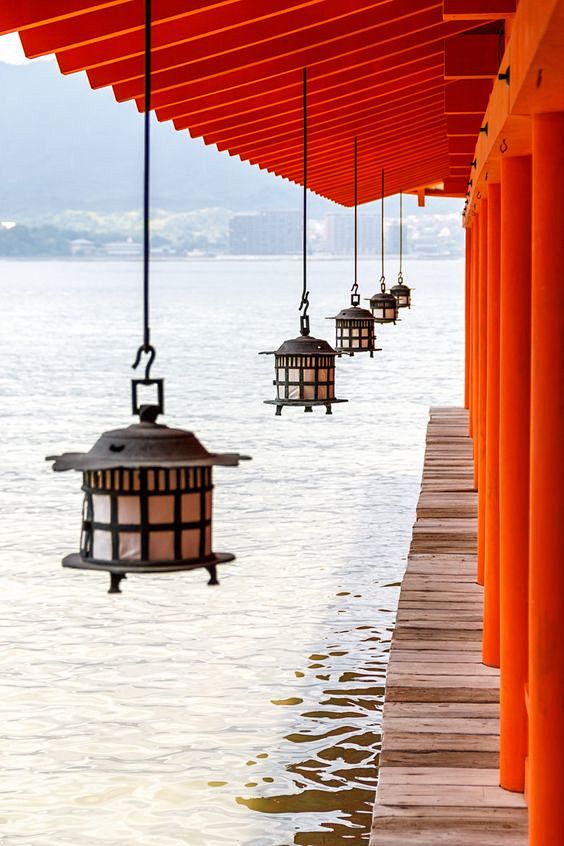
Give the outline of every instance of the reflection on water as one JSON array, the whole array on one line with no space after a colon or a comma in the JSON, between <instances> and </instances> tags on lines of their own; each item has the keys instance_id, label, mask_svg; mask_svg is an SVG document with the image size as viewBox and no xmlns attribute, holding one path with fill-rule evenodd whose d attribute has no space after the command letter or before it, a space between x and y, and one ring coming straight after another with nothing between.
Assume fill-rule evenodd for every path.
<instances>
[{"instance_id":1,"label":"reflection on water","mask_svg":"<svg viewBox=\"0 0 564 846\"><path fill-rule=\"evenodd\" d=\"M260 792L261 796L245 795L237 798L237 802L252 810L267 814L299 815L298 830L290 842L307 846L340 846L344 844L366 844L370 828L372 806L377 775L378 755L380 747L379 716L383 701L385 656L389 642L379 637L377 629L367 626L359 626L354 633L343 633L358 640L353 672L341 669L350 665L350 653L336 644L328 645L326 653L310 654L308 670L331 667L332 673L315 673L316 678L329 684L323 688L318 709L301 711L299 721L300 731L285 736L284 741L305 746L308 757L287 766L287 771L294 775L293 791L285 794ZM327 820L320 823L321 831L307 831L303 821L303 814L326 815ZM300 705L303 700L297 698L286 700L273 700L274 705ZM250 782L246 787L259 787L259 782ZM295 672L298 677L306 678L306 672Z\"/></svg>"},{"instance_id":2,"label":"reflection on water","mask_svg":"<svg viewBox=\"0 0 564 846\"><path fill-rule=\"evenodd\" d=\"M372 360L360 357L338 361L339 394L350 399L331 416L286 411L280 419L261 400L272 396L272 364L256 353L297 334L298 261L221 262L162 262L155 268L153 334L158 351L154 374L167 376L167 421L193 428L210 449L247 451L254 459L237 470L219 468L216 477L216 548L236 551L238 561L221 569L221 588L209 589L199 573L128 578L123 596L108 597L103 575L63 571L59 559L77 546L80 514L79 476L50 473L44 455L88 446L102 430L127 422L129 363L138 342L139 267L133 263L3 262L0 390L4 450L0 508L4 606L0 620L3 671L0 707L0 824L3 846L301 846L366 844L377 771L384 678L396 600L416 503L429 403L459 403L462 386L462 262L412 263L405 276L416 288L416 307L395 327L382 326L377 338L384 350ZM322 323L349 296L350 262L312 262L312 331L330 337L332 324ZM375 268L361 261L365 292L372 293Z\"/></svg>"}]
</instances>

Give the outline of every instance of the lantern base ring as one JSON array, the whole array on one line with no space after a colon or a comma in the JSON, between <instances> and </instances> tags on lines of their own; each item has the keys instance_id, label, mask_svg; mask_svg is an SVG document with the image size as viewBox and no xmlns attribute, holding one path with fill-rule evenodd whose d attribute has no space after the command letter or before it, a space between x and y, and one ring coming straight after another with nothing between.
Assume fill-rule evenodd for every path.
<instances>
[{"instance_id":1,"label":"lantern base ring","mask_svg":"<svg viewBox=\"0 0 564 846\"><path fill-rule=\"evenodd\" d=\"M206 568L210 577L207 585L215 585L219 584L217 577L217 565L235 560L235 556L230 553L215 553L208 557L199 561L183 561L164 563L155 563L151 564L145 563L136 564L132 562L119 563L115 562L100 563L84 560L78 552L65 557L62 562L62 566L67 568L110 572L110 587L107 593L121 593L120 584L125 577L127 573L154 574Z\"/></svg>"},{"instance_id":2,"label":"lantern base ring","mask_svg":"<svg viewBox=\"0 0 564 846\"><path fill-rule=\"evenodd\" d=\"M348 402L347 399L310 400L295 400L277 399L275 400L264 400L265 405L266 404L276 405L276 416L281 416L282 408L286 406L293 407L303 407L305 412L313 412L313 406L326 406L326 414L332 414L331 404Z\"/></svg>"}]
</instances>

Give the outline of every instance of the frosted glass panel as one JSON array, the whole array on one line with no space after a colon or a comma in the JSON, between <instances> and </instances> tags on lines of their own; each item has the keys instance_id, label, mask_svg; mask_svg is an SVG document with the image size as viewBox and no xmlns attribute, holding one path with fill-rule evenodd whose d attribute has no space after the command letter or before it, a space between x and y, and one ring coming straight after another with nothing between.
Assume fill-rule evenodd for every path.
<instances>
[{"instance_id":1,"label":"frosted glass panel","mask_svg":"<svg viewBox=\"0 0 564 846\"><path fill-rule=\"evenodd\" d=\"M199 558L199 550L200 534L199 530L190 530L182 532L182 558L186 559Z\"/></svg>"},{"instance_id":2,"label":"frosted glass panel","mask_svg":"<svg viewBox=\"0 0 564 846\"><path fill-rule=\"evenodd\" d=\"M210 555L212 551L212 530L211 526L207 526L205 530L205 554Z\"/></svg>"},{"instance_id":3,"label":"frosted glass panel","mask_svg":"<svg viewBox=\"0 0 564 846\"><path fill-rule=\"evenodd\" d=\"M289 386L288 387L288 398L291 399L300 399L300 389L298 385L291 385Z\"/></svg>"},{"instance_id":4,"label":"frosted glass panel","mask_svg":"<svg viewBox=\"0 0 564 846\"><path fill-rule=\"evenodd\" d=\"M93 516L95 522L104 523L111 523L111 500L109 495L103 495L95 494L92 496L93 506Z\"/></svg>"},{"instance_id":5,"label":"frosted glass panel","mask_svg":"<svg viewBox=\"0 0 564 846\"><path fill-rule=\"evenodd\" d=\"M112 560L112 538L110 532L98 530L94 530L93 535L93 557L104 561L108 561Z\"/></svg>"},{"instance_id":6,"label":"frosted glass panel","mask_svg":"<svg viewBox=\"0 0 564 846\"><path fill-rule=\"evenodd\" d=\"M118 498L118 522L121 524L140 524L140 502L138 497L134 496L122 496Z\"/></svg>"},{"instance_id":7,"label":"frosted glass panel","mask_svg":"<svg viewBox=\"0 0 564 846\"><path fill-rule=\"evenodd\" d=\"M119 534L119 558L122 560L141 560L141 547L140 534L135 532L124 532Z\"/></svg>"},{"instance_id":8,"label":"frosted glass panel","mask_svg":"<svg viewBox=\"0 0 564 846\"><path fill-rule=\"evenodd\" d=\"M148 509L149 521L151 524L162 523L172 523L174 520L174 496L151 496L148 500Z\"/></svg>"},{"instance_id":9,"label":"frosted glass panel","mask_svg":"<svg viewBox=\"0 0 564 846\"><path fill-rule=\"evenodd\" d=\"M174 560L174 536L173 532L151 532L149 536L149 559L156 561L167 561Z\"/></svg>"},{"instance_id":10,"label":"frosted glass panel","mask_svg":"<svg viewBox=\"0 0 564 846\"><path fill-rule=\"evenodd\" d=\"M313 382L315 379L315 370L313 369L309 369L309 368L304 370L304 381L309 382Z\"/></svg>"},{"instance_id":11,"label":"frosted glass panel","mask_svg":"<svg viewBox=\"0 0 564 846\"><path fill-rule=\"evenodd\" d=\"M304 391L303 398L306 399L312 399L312 401L315 397L315 386L313 385L305 385L304 387Z\"/></svg>"},{"instance_id":12,"label":"frosted glass panel","mask_svg":"<svg viewBox=\"0 0 564 846\"><path fill-rule=\"evenodd\" d=\"M318 372L318 377L320 382L325 382L327 381L328 371L327 369L320 369Z\"/></svg>"},{"instance_id":13,"label":"frosted glass panel","mask_svg":"<svg viewBox=\"0 0 564 846\"><path fill-rule=\"evenodd\" d=\"M296 368L292 368L288 371L289 377L288 375L289 381L299 381L300 375L300 370Z\"/></svg>"},{"instance_id":14,"label":"frosted glass panel","mask_svg":"<svg viewBox=\"0 0 564 846\"><path fill-rule=\"evenodd\" d=\"M182 494L181 513L182 522L190 522L199 521L200 517L200 496L197 492L192 494Z\"/></svg>"},{"instance_id":15,"label":"frosted glass panel","mask_svg":"<svg viewBox=\"0 0 564 846\"><path fill-rule=\"evenodd\" d=\"M318 399L326 399L327 397L327 388L326 386L320 385L318 388Z\"/></svg>"}]
</instances>

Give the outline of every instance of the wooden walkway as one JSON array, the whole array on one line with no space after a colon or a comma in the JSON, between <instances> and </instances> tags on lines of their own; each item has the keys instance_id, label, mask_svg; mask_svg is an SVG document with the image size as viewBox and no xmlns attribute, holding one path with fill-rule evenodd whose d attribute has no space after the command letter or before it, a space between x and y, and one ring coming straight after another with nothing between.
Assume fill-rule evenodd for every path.
<instances>
[{"instance_id":1,"label":"wooden walkway","mask_svg":"<svg viewBox=\"0 0 564 846\"><path fill-rule=\"evenodd\" d=\"M387 678L383 722L383 745L370 846L440 846L524 846L527 842L527 812L523 796L499 788L499 672L480 663L483 614L482 589L476 584L477 496L473 488L472 442L468 436L467 411L455 408L433 408L430 417L421 491L406 572L403 580Z\"/></svg>"}]
</instances>

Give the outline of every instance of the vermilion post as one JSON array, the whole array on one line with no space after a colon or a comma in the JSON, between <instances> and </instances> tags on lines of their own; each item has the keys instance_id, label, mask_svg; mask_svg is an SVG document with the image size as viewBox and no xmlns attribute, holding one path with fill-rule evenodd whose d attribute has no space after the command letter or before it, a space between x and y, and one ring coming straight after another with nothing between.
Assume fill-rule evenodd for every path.
<instances>
[{"instance_id":1,"label":"vermilion post","mask_svg":"<svg viewBox=\"0 0 564 846\"><path fill-rule=\"evenodd\" d=\"M500 215L501 189L499 183L491 183L488 188L487 257L487 361L485 468L484 476L485 496L483 519L484 596L483 662L490 666L499 667L500 644L499 595L500 588L499 577L499 366L500 264Z\"/></svg>"},{"instance_id":2,"label":"vermilion post","mask_svg":"<svg viewBox=\"0 0 564 846\"><path fill-rule=\"evenodd\" d=\"M488 214L488 201L485 197L481 201L479 222L480 240L480 247L478 275L479 279L478 306L477 314L479 326L479 334L478 366L479 372L477 441L478 463L478 563L477 580L479 584L484 584L485 547L485 508L486 498L485 494L486 460L486 413L487 369L487 290Z\"/></svg>"},{"instance_id":3,"label":"vermilion post","mask_svg":"<svg viewBox=\"0 0 564 846\"><path fill-rule=\"evenodd\" d=\"M529 474L531 282L531 158L527 156L501 159L501 274L500 297L500 411L499 430L500 508L499 512L500 576L500 782L502 787L516 791L524 791L525 760L527 753L527 719L525 698L528 652Z\"/></svg>"},{"instance_id":4,"label":"vermilion post","mask_svg":"<svg viewBox=\"0 0 564 846\"><path fill-rule=\"evenodd\" d=\"M479 213L473 221L472 280L473 291L472 296L473 329L472 346L472 370L473 374L472 387L472 420L474 467L474 489L478 488L478 432L479 398L479 314L478 306L479 300L479 259L481 247L479 217Z\"/></svg>"},{"instance_id":5,"label":"vermilion post","mask_svg":"<svg viewBox=\"0 0 564 846\"><path fill-rule=\"evenodd\" d=\"M554 284L564 265L564 239L561 204L564 193L564 112L532 116L532 278L530 484L529 747L528 785L530 820L530 841L533 846L562 843L564 828L564 717L564 400L562 378L564 367L564 311L561 301L555 299Z\"/></svg>"},{"instance_id":6,"label":"vermilion post","mask_svg":"<svg viewBox=\"0 0 564 846\"><path fill-rule=\"evenodd\" d=\"M471 377L470 366L471 344L471 238L471 229L466 227L465 232L465 382L464 405L468 410L470 403L470 385Z\"/></svg>"}]
</instances>

